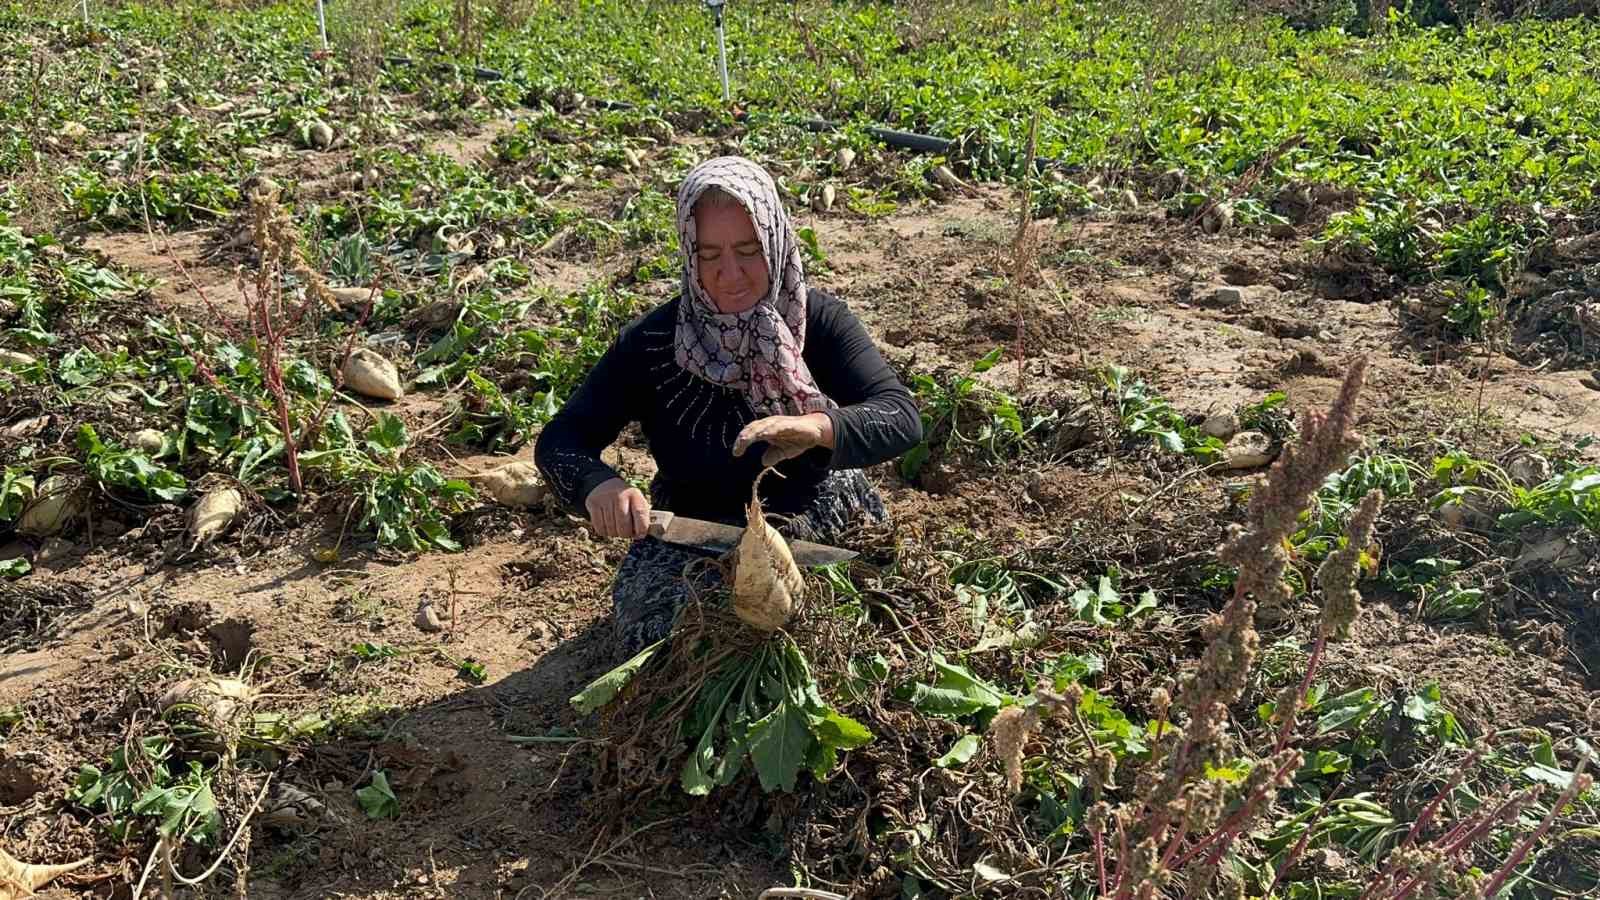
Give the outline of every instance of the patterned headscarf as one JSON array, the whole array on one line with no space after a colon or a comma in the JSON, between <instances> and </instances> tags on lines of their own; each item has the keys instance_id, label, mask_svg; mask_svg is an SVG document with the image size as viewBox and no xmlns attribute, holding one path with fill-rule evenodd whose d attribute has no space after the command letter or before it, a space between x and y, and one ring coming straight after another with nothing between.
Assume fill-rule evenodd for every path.
<instances>
[{"instance_id":1,"label":"patterned headscarf","mask_svg":"<svg viewBox=\"0 0 1600 900\"><path fill-rule=\"evenodd\" d=\"M674 341L678 366L710 382L743 390L757 415L796 415L825 410L835 405L817 387L802 357L807 319L807 294L798 241L772 179L760 166L742 157L724 156L705 161L688 173L678 193L676 218L683 264L683 297L679 304ZM722 313L700 285L693 207L703 192L714 185L735 198L750 217L761 243L769 273L768 292L751 309L735 314Z\"/></svg>"}]
</instances>

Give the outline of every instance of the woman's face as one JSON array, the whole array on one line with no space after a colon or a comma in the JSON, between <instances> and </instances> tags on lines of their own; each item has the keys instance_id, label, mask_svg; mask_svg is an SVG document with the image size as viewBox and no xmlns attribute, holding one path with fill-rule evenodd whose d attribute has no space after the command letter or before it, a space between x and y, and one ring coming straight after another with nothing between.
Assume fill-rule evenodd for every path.
<instances>
[{"instance_id":1,"label":"woman's face","mask_svg":"<svg viewBox=\"0 0 1600 900\"><path fill-rule=\"evenodd\" d=\"M754 307L768 292L769 272L759 238L748 215L740 205L714 206L698 205L694 213L700 285L720 312L727 314L743 312Z\"/></svg>"}]
</instances>

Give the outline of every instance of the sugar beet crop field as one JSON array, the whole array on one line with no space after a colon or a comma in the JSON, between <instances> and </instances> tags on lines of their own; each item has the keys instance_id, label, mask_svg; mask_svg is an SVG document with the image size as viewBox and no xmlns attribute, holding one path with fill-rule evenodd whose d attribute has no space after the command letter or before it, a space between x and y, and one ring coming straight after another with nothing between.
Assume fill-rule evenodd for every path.
<instances>
[{"instance_id":1,"label":"sugar beet crop field","mask_svg":"<svg viewBox=\"0 0 1600 900\"><path fill-rule=\"evenodd\" d=\"M1317 2L733 2L724 12L732 103L723 102L712 13L698 1L334 0L324 50L313 3L28 3L0 5L0 877L0 897L678 897L1447 898L1600 897L1600 792L1589 777L1600 736L1600 41L1600 23L1580 10ZM677 668L650 660L623 687L608 587L628 542L598 537L528 475L535 439L624 325L679 290L676 187L694 164L720 154L744 154L772 173L799 231L809 280L844 299L917 398L923 444L866 472L893 520L849 535L854 560L805 571L803 602L778 638L710 628L726 597L707 595L679 625ZM716 645L717 659L789 659L782 685L758 684L726 720L694 647ZM642 436L629 429L605 459L641 488L655 470Z\"/></svg>"}]
</instances>

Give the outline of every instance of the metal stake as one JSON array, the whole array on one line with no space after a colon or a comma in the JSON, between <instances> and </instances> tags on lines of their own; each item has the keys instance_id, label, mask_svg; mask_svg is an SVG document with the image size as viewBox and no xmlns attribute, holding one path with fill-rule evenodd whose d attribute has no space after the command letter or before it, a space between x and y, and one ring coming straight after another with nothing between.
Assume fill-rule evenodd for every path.
<instances>
[{"instance_id":1,"label":"metal stake","mask_svg":"<svg viewBox=\"0 0 1600 900\"><path fill-rule=\"evenodd\" d=\"M731 99L727 69L723 11L726 0L705 0L714 12L718 46L718 67L724 103L729 103Z\"/></svg>"},{"instance_id":2,"label":"metal stake","mask_svg":"<svg viewBox=\"0 0 1600 900\"><path fill-rule=\"evenodd\" d=\"M319 29L321 41L321 48L325 53L329 49L323 0L317 0L317 10Z\"/></svg>"}]
</instances>

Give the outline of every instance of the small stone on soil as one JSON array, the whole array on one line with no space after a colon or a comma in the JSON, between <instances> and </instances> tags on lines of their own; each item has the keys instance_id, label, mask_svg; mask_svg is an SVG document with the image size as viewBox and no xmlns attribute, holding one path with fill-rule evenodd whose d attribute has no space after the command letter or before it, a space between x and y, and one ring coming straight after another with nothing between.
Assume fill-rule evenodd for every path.
<instances>
[{"instance_id":1,"label":"small stone on soil","mask_svg":"<svg viewBox=\"0 0 1600 900\"><path fill-rule=\"evenodd\" d=\"M1202 425L1202 430L1209 436L1224 440L1230 439L1238 432L1239 424L1236 416L1230 412L1220 412L1208 416Z\"/></svg>"},{"instance_id":2,"label":"small stone on soil","mask_svg":"<svg viewBox=\"0 0 1600 900\"><path fill-rule=\"evenodd\" d=\"M70 542L60 538L51 537L45 540L37 553L36 560L41 565L68 558L75 554L76 547Z\"/></svg>"},{"instance_id":3,"label":"small stone on soil","mask_svg":"<svg viewBox=\"0 0 1600 900\"><path fill-rule=\"evenodd\" d=\"M1232 286L1222 286L1216 288L1213 295L1213 306L1226 308L1242 304L1244 300L1244 293L1240 288Z\"/></svg>"},{"instance_id":4,"label":"small stone on soil","mask_svg":"<svg viewBox=\"0 0 1600 900\"><path fill-rule=\"evenodd\" d=\"M1514 480L1524 487L1530 488L1549 480L1553 475L1553 467L1547 458L1537 453L1526 453L1516 457L1507 464L1506 471Z\"/></svg>"},{"instance_id":5,"label":"small stone on soil","mask_svg":"<svg viewBox=\"0 0 1600 900\"><path fill-rule=\"evenodd\" d=\"M442 631L443 627L437 614L433 601L425 599L419 603L416 615L415 623L419 630L426 632L437 632Z\"/></svg>"}]
</instances>

